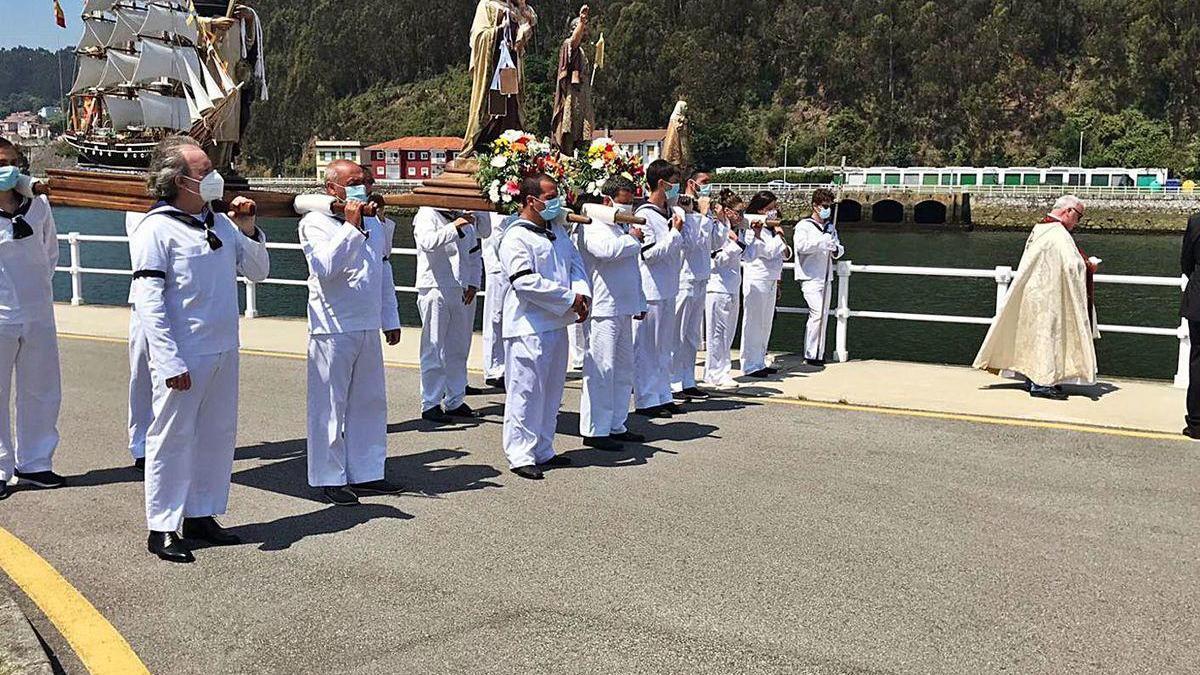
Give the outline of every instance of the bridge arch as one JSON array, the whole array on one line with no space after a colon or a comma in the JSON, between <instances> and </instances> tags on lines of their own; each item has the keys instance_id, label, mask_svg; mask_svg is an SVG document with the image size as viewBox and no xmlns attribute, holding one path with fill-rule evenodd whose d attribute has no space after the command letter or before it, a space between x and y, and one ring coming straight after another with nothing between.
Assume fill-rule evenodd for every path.
<instances>
[{"instance_id":1,"label":"bridge arch","mask_svg":"<svg viewBox=\"0 0 1200 675\"><path fill-rule=\"evenodd\" d=\"M916 204L914 208L914 214L913 219L916 224L945 224L947 221L947 208L945 204L939 201L933 200L926 200Z\"/></svg>"},{"instance_id":2,"label":"bridge arch","mask_svg":"<svg viewBox=\"0 0 1200 675\"><path fill-rule=\"evenodd\" d=\"M838 218L839 222L854 223L862 222L862 204L854 199L843 199L839 202L838 209Z\"/></svg>"},{"instance_id":3,"label":"bridge arch","mask_svg":"<svg viewBox=\"0 0 1200 675\"><path fill-rule=\"evenodd\" d=\"M872 204L872 220L876 223L904 223L904 206L901 202L890 199L884 199Z\"/></svg>"}]
</instances>

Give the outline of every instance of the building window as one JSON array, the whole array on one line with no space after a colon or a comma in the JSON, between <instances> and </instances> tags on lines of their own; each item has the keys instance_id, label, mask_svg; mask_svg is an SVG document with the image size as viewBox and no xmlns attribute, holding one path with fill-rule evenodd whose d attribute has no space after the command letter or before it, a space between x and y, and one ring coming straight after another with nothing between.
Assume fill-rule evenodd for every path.
<instances>
[{"instance_id":1,"label":"building window","mask_svg":"<svg viewBox=\"0 0 1200 675\"><path fill-rule=\"evenodd\" d=\"M385 167L381 165L375 167L375 172L376 176L381 177L385 176Z\"/></svg>"},{"instance_id":2,"label":"building window","mask_svg":"<svg viewBox=\"0 0 1200 675\"><path fill-rule=\"evenodd\" d=\"M424 151L420 153L420 159L423 160L428 160L429 158L429 153L426 151Z\"/></svg>"},{"instance_id":3,"label":"building window","mask_svg":"<svg viewBox=\"0 0 1200 675\"><path fill-rule=\"evenodd\" d=\"M408 160L415 160L416 156L416 153L412 151L408 151L407 156Z\"/></svg>"},{"instance_id":4,"label":"building window","mask_svg":"<svg viewBox=\"0 0 1200 675\"><path fill-rule=\"evenodd\" d=\"M400 160L400 151L391 150L393 151L388 151L387 156L389 163L398 163Z\"/></svg>"},{"instance_id":5,"label":"building window","mask_svg":"<svg viewBox=\"0 0 1200 675\"><path fill-rule=\"evenodd\" d=\"M417 176L416 175L416 168L414 167L408 167L408 176L413 177Z\"/></svg>"},{"instance_id":6,"label":"building window","mask_svg":"<svg viewBox=\"0 0 1200 675\"><path fill-rule=\"evenodd\" d=\"M442 151L435 151L433 155L434 160L440 162L446 160L446 153Z\"/></svg>"},{"instance_id":7,"label":"building window","mask_svg":"<svg viewBox=\"0 0 1200 675\"><path fill-rule=\"evenodd\" d=\"M429 177L430 173L430 171L429 167L422 167L421 169L421 173L422 177Z\"/></svg>"},{"instance_id":8,"label":"building window","mask_svg":"<svg viewBox=\"0 0 1200 675\"><path fill-rule=\"evenodd\" d=\"M385 155L384 151L373 151L373 159L380 161L382 161L385 159Z\"/></svg>"}]
</instances>

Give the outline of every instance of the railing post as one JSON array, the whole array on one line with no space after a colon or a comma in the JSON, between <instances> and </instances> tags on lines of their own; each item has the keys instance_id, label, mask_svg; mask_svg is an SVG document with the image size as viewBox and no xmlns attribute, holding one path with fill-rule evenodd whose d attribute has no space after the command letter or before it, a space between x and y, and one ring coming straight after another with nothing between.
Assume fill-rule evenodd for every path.
<instances>
[{"instance_id":1,"label":"railing post","mask_svg":"<svg viewBox=\"0 0 1200 675\"><path fill-rule=\"evenodd\" d=\"M250 319L258 317L257 304L256 282L246 279L246 305L245 318Z\"/></svg>"},{"instance_id":2,"label":"railing post","mask_svg":"<svg viewBox=\"0 0 1200 675\"><path fill-rule=\"evenodd\" d=\"M1178 331L1179 345L1177 360L1177 369L1174 379L1174 387L1182 389L1188 388L1190 380L1190 365L1191 345L1190 332L1187 319L1181 319ZM1188 277L1181 275L1180 280L1181 291L1186 292Z\"/></svg>"},{"instance_id":3,"label":"railing post","mask_svg":"<svg viewBox=\"0 0 1200 675\"><path fill-rule=\"evenodd\" d=\"M1009 266L997 266L995 269L995 280L997 285L996 294L996 316L998 317L1006 301L1009 286L1013 277L1013 269Z\"/></svg>"},{"instance_id":4,"label":"railing post","mask_svg":"<svg viewBox=\"0 0 1200 675\"><path fill-rule=\"evenodd\" d=\"M836 312L835 347L835 357L838 362L847 362L849 359L847 342L848 320L850 315L849 302L849 285L851 270L851 261L838 261L836 269L838 280L837 290L838 300Z\"/></svg>"},{"instance_id":5,"label":"railing post","mask_svg":"<svg viewBox=\"0 0 1200 675\"><path fill-rule=\"evenodd\" d=\"M82 282L80 244L78 232L70 232L68 235L69 249L71 261L70 273L71 277L72 292L71 305L78 306L83 304L82 289Z\"/></svg>"}]
</instances>

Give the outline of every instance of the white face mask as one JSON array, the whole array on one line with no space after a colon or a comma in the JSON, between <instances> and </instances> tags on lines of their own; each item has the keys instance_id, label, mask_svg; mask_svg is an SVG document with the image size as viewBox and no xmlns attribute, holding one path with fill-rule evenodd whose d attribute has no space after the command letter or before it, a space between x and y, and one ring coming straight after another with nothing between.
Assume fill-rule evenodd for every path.
<instances>
[{"instance_id":1,"label":"white face mask","mask_svg":"<svg viewBox=\"0 0 1200 675\"><path fill-rule=\"evenodd\" d=\"M206 202L210 202L224 198L224 179L218 172L214 170L203 177L203 179L197 180L188 176L184 176L185 179L199 184L199 190L197 194Z\"/></svg>"},{"instance_id":2,"label":"white face mask","mask_svg":"<svg viewBox=\"0 0 1200 675\"><path fill-rule=\"evenodd\" d=\"M633 204L624 204L613 202L611 202L611 205L617 213L624 213L628 214L633 212Z\"/></svg>"}]
</instances>

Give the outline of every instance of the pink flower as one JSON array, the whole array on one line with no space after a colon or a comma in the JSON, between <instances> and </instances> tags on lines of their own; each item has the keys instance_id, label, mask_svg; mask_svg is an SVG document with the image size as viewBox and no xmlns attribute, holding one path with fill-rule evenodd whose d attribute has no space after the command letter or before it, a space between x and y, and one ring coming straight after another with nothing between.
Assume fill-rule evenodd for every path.
<instances>
[{"instance_id":1,"label":"pink flower","mask_svg":"<svg viewBox=\"0 0 1200 675\"><path fill-rule=\"evenodd\" d=\"M519 185L517 181L513 180L506 183L505 187L505 191L512 195L516 195L520 193L520 189Z\"/></svg>"}]
</instances>

